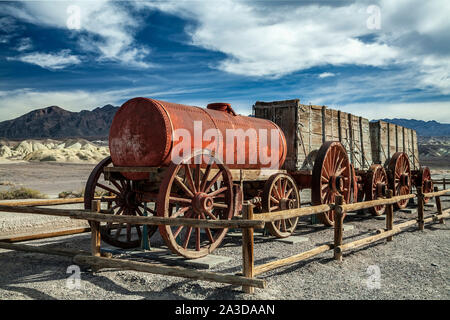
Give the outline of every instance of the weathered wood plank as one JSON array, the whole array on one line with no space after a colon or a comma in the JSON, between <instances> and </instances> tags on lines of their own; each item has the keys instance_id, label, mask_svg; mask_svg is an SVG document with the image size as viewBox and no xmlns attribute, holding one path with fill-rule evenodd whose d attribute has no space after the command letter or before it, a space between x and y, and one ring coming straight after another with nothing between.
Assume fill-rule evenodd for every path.
<instances>
[{"instance_id":1,"label":"weathered wood plank","mask_svg":"<svg viewBox=\"0 0 450 320\"><path fill-rule=\"evenodd\" d=\"M106 268L110 268L124 270L131 270L168 276L172 276L204 281L224 283L240 286L248 286L260 288L265 288L267 285L265 280L259 279L250 279L246 277L228 274L222 274L178 267L174 266L166 266L158 264L148 263L110 258L97 257L85 255L76 255L73 259L74 263L82 265L89 265L98 270Z\"/></svg>"},{"instance_id":2,"label":"weathered wood plank","mask_svg":"<svg viewBox=\"0 0 450 320\"><path fill-rule=\"evenodd\" d=\"M60 216L71 217L69 218L88 220L102 222L109 222L126 223L138 225L163 225L180 226L182 225L201 228L210 228L214 229L229 228L263 228L265 223L257 220L252 221L246 220L202 220L187 218L169 218L150 216L151 217L139 216L127 216L98 213L93 213L89 211L61 209L28 207L19 207L1 206L0 204L0 212L11 212Z\"/></svg>"}]
</instances>

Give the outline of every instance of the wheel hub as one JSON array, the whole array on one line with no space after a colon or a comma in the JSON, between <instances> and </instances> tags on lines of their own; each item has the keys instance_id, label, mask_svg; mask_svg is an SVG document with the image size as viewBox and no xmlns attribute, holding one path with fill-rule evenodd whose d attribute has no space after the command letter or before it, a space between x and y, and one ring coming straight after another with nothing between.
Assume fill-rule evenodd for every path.
<instances>
[{"instance_id":1,"label":"wheel hub","mask_svg":"<svg viewBox=\"0 0 450 320\"><path fill-rule=\"evenodd\" d=\"M210 212L212 211L214 202L212 197L205 193L201 192L200 192L196 194L195 195L192 202L193 206L194 212L199 213L197 214L204 212Z\"/></svg>"},{"instance_id":2,"label":"wheel hub","mask_svg":"<svg viewBox=\"0 0 450 320\"><path fill-rule=\"evenodd\" d=\"M385 183L377 183L376 190L378 196L382 196L386 194L387 188Z\"/></svg>"},{"instance_id":3,"label":"wheel hub","mask_svg":"<svg viewBox=\"0 0 450 320\"><path fill-rule=\"evenodd\" d=\"M329 183L330 185L330 189L334 192L339 192L339 193L343 192L344 187L343 178L342 176L332 176Z\"/></svg>"},{"instance_id":4,"label":"wheel hub","mask_svg":"<svg viewBox=\"0 0 450 320\"><path fill-rule=\"evenodd\" d=\"M408 186L409 184L409 176L405 174L402 174L400 180L401 185L404 186Z\"/></svg>"},{"instance_id":5,"label":"wheel hub","mask_svg":"<svg viewBox=\"0 0 450 320\"><path fill-rule=\"evenodd\" d=\"M295 201L292 199L288 199L284 198L280 200L280 206L282 210L286 210L295 208Z\"/></svg>"}]
</instances>

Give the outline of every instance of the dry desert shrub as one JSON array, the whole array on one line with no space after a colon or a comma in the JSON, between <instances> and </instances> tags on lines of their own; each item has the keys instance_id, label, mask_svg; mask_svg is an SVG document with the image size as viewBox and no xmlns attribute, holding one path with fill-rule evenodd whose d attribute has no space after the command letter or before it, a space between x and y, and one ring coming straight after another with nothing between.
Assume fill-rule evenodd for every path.
<instances>
[{"instance_id":1,"label":"dry desert shrub","mask_svg":"<svg viewBox=\"0 0 450 320\"><path fill-rule=\"evenodd\" d=\"M23 199L40 199L47 198L47 196L43 194L42 195L39 191L28 188L23 187L19 187L19 188L14 187L4 191L0 191L0 200L4 200Z\"/></svg>"}]
</instances>

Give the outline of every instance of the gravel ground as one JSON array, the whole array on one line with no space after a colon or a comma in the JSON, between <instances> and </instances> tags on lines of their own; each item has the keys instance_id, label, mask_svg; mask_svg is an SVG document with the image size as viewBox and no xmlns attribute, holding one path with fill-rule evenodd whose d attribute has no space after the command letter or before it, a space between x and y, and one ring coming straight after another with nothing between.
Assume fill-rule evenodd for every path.
<instances>
[{"instance_id":1,"label":"gravel ground","mask_svg":"<svg viewBox=\"0 0 450 320\"><path fill-rule=\"evenodd\" d=\"M343 254L345 259L340 263L333 260L331 252L327 252L303 262L272 271L260 277L268 281L267 289L256 289L256 293L252 295L241 293L240 287L129 271L104 270L93 274L88 268L81 267L81 289L68 289L66 282L70 275L66 269L73 264L70 258L0 250L0 300L9 299L180 299L332 299L450 299L450 277L449 252L450 234L448 223L428 225L423 233L412 228L394 237L394 242L382 242ZM257 264L298 253L332 240L333 230L301 222L295 234L308 237L310 241L296 244L287 244L260 236L255 238L255 260ZM228 236L214 254L233 257L232 261L216 266L210 270L222 273L235 273L241 271L241 238ZM384 220L372 218L368 215L356 215L346 217L346 224L354 226L354 230L349 230L344 233L345 240L355 239L366 233L384 226ZM89 249L90 238L87 234L27 242L34 245ZM415 213L397 212L395 223L414 218ZM379 289L371 282L372 286L367 284L368 280L373 279L377 276L367 271L378 269L380 273ZM156 233L152 238L152 246L164 246ZM130 255L123 254L118 256L129 258Z\"/></svg>"},{"instance_id":2,"label":"gravel ground","mask_svg":"<svg viewBox=\"0 0 450 320\"><path fill-rule=\"evenodd\" d=\"M254 295L243 294L239 287L216 283L212 283L129 271L106 270L93 273L88 268L81 267L81 289L68 289L67 280L71 275L66 269L73 264L70 258L12 251L0 249L0 300L15 299L197 299L361 299L450 299L449 245L450 241L449 222L445 225L435 224L429 226L422 232L412 228L395 236L393 242L382 241L344 254L344 260L340 263L333 260L331 251L299 263L272 271L260 276L268 282L267 289L257 289ZM0 164L0 181L10 181L15 184L33 188L54 197L61 191L80 190L95 165L44 163ZM309 241L295 244L284 243L262 236L255 237L255 262L259 264L296 254L331 241L334 230L317 225L311 225L309 220L303 220L296 231L296 235L308 237ZM40 227L54 230L56 223L66 223L62 220L56 222L57 217L6 214L1 212L0 228L11 230ZM210 271L233 274L241 271L241 239L237 237L226 237L214 254L234 258L215 267ZM345 224L352 225L353 229L344 232L344 242L356 239L385 226L385 220L367 215L346 216ZM28 244L55 247L77 248L87 250L90 246L90 234L75 235L27 242ZM416 217L415 209L412 213L395 212L395 224ZM158 234L151 239L153 247L164 247L163 243ZM368 280L377 278L377 274L371 274L372 270L380 270L379 281L367 284ZM302 201L308 201L309 194L302 192ZM137 256L124 253L118 257L128 258ZM450 202L443 202L443 207L450 207Z\"/></svg>"}]
</instances>

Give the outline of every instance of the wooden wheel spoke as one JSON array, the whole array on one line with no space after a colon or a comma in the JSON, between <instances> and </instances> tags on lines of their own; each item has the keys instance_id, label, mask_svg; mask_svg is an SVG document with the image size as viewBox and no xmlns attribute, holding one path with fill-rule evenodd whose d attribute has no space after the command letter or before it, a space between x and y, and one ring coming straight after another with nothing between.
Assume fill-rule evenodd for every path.
<instances>
[{"instance_id":1,"label":"wooden wheel spoke","mask_svg":"<svg viewBox=\"0 0 450 320\"><path fill-rule=\"evenodd\" d=\"M123 190L123 189L115 180L111 179L110 182L120 191L118 192L122 192Z\"/></svg>"},{"instance_id":2,"label":"wooden wheel spoke","mask_svg":"<svg viewBox=\"0 0 450 320\"><path fill-rule=\"evenodd\" d=\"M218 171L214 176L207 184L204 191L205 193L209 193L208 192L213 185L214 184L216 183L223 171L222 167L221 169L220 167Z\"/></svg>"},{"instance_id":3,"label":"wooden wheel spoke","mask_svg":"<svg viewBox=\"0 0 450 320\"><path fill-rule=\"evenodd\" d=\"M124 224L123 223L119 223L118 227L117 227L115 235L115 239L118 239L120 235Z\"/></svg>"},{"instance_id":4,"label":"wooden wheel spoke","mask_svg":"<svg viewBox=\"0 0 450 320\"><path fill-rule=\"evenodd\" d=\"M213 197L217 196L218 195L227 190L229 189L226 187L221 187L223 188L219 188L219 189L212 192L208 194L208 196Z\"/></svg>"},{"instance_id":5,"label":"wooden wheel spoke","mask_svg":"<svg viewBox=\"0 0 450 320\"><path fill-rule=\"evenodd\" d=\"M194 197L194 193L185 185L183 181L179 176L175 176L175 181L189 197L192 198Z\"/></svg>"},{"instance_id":6,"label":"wooden wheel spoke","mask_svg":"<svg viewBox=\"0 0 450 320\"><path fill-rule=\"evenodd\" d=\"M184 240L183 244L183 248L186 249L188 245L190 238L192 230L192 227L188 227Z\"/></svg>"},{"instance_id":7,"label":"wooden wheel spoke","mask_svg":"<svg viewBox=\"0 0 450 320\"><path fill-rule=\"evenodd\" d=\"M187 164L183 164L184 169L185 171L185 175L191 187L191 191L192 190L195 192L197 192L197 190L195 186L191 170L190 166Z\"/></svg>"},{"instance_id":8,"label":"wooden wheel spoke","mask_svg":"<svg viewBox=\"0 0 450 320\"><path fill-rule=\"evenodd\" d=\"M170 196L169 198L169 202L173 203L177 203L177 202L186 204L190 204L192 203L192 199L182 198Z\"/></svg>"},{"instance_id":9,"label":"wooden wheel spoke","mask_svg":"<svg viewBox=\"0 0 450 320\"><path fill-rule=\"evenodd\" d=\"M184 227L185 226L178 226L178 227L174 233L173 232L173 237L176 238L177 238L177 237L180 233ZM189 228L191 228L190 226Z\"/></svg>"},{"instance_id":10,"label":"wooden wheel spoke","mask_svg":"<svg viewBox=\"0 0 450 320\"><path fill-rule=\"evenodd\" d=\"M196 228L196 251L200 251L201 240L200 237L200 228Z\"/></svg>"},{"instance_id":11,"label":"wooden wheel spoke","mask_svg":"<svg viewBox=\"0 0 450 320\"><path fill-rule=\"evenodd\" d=\"M212 218L213 220L217 220L219 218L215 216L212 212L208 211L206 211L206 214ZM207 217L203 218L206 219L206 218Z\"/></svg>"},{"instance_id":12,"label":"wooden wheel spoke","mask_svg":"<svg viewBox=\"0 0 450 320\"><path fill-rule=\"evenodd\" d=\"M201 172L200 168L200 164L196 164L195 169L195 184L196 190L200 191L200 182L201 184L200 177Z\"/></svg>"},{"instance_id":13,"label":"wooden wheel spoke","mask_svg":"<svg viewBox=\"0 0 450 320\"><path fill-rule=\"evenodd\" d=\"M132 226L131 224L127 224L126 228L127 230L127 236L126 234L127 238L127 241L131 241L131 234Z\"/></svg>"},{"instance_id":14,"label":"wooden wheel spoke","mask_svg":"<svg viewBox=\"0 0 450 320\"><path fill-rule=\"evenodd\" d=\"M228 208L228 205L227 204L217 203L213 203L213 207L217 208L226 209Z\"/></svg>"},{"instance_id":15,"label":"wooden wheel spoke","mask_svg":"<svg viewBox=\"0 0 450 320\"><path fill-rule=\"evenodd\" d=\"M270 200L276 203L277 204L279 204L280 201L275 198L276 197L270 196Z\"/></svg>"},{"instance_id":16,"label":"wooden wheel spoke","mask_svg":"<svg viewBox=\"0 0 450 320\"><path fill-rule=\"evenodd\" d=\"M97 186L105 190L115 194L118 196L120 196L120 193L118 191L111 188L102 184L97 182L96 185Z\"/></svg>"},{"instance_id":17,"label":"wooden wheel spoke","mask_svg":"<svg viewBox=\"0 0 450 320\"><path fill-rule=\"evenodd\" d=\"M142 236L141 227L138 225L134 225L136 230L138 234L138 237L141 238L142 238Z\"/></svg>"},{"instance_id":18,"label":"wooden wheel spoke","mask_svg":"<svg viewBox=\"0 0 450 320\"><path fill-rule=\"evenodd\" d=\"M211 169L212 168L212 164L210 163L209 162L204 173L200 187L200 191L204 191L206 186Z\"/></svg>"}]
</instances>

